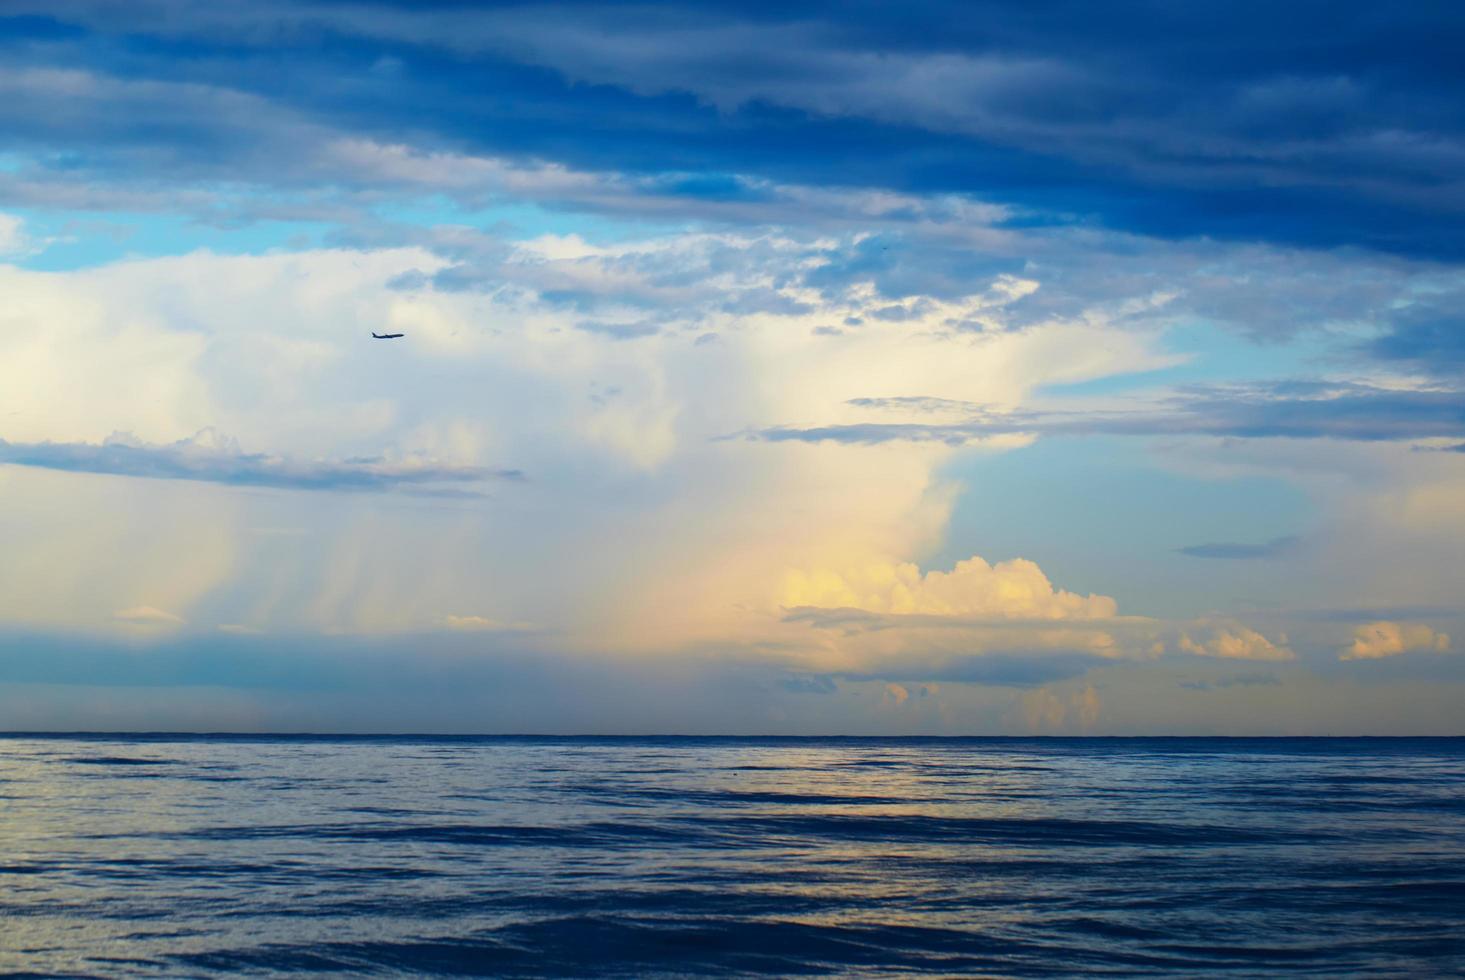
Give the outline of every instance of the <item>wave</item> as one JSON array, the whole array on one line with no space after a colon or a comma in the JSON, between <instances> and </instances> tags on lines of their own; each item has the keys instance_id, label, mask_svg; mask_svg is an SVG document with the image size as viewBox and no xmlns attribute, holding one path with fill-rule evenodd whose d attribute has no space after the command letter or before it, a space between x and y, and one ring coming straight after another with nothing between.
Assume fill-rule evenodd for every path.
<instances>
[{"instance_id":1,"label":"wave","mask_svg":"<svg viewBox=\"0 0 1465 980\"><path fill-rule=\"evenodd\" d=\"M0 831L0 975L214 974L596 976L768 975L1231 976L1451 975L1465 964L1465 741L1319 747L1291 742L1037 741L830 740L178 739L0 739L6 784Z\"/></svg>"}]
</instances>

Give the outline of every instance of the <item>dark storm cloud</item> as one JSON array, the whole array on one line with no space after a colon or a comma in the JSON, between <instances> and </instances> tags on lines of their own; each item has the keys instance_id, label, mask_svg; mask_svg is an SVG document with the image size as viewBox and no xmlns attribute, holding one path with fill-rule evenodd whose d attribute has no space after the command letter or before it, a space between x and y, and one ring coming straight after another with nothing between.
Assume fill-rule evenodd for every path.
<instances>
[{"instance_id":1,"label":"dark storm cloud","mask_svg":"<svg viewBox=\"0 0 1465 980\"><path fill-rule=\"evenodd\" d=\"M1457 292L1423 298L1392 317L1389 330L1365 345L1363 353L1378 360L1398 362L1428 374L1448 376L1465 375L1465 292Z\"/></svg>"},{"instance_id":2,"label":"dark storm cloud","mask_svg":"<svg viewBox=\"0 0 1465 980\"><path fill-rule=\"evenodd\" d=\"M7 97L0 115L11 151L29 153L45 177L168 181L228 178L271 184L391 184L384 174L349 174L308 148L330 132L390 144L563 163L582 170L646 175L658 193L740 206L757 203L762 192L744 178L974 195L1015 205L1022 224L1083 220L1164 237L1208 236L1318 245L1351 244L1438 258L1465 254L1465 105L1460 99L1465 8L1438 2L1386 8L1370 3L1082 4L972 3L716 5L516 5L281 2L229 5L155 1L121 5L74 0L15 0L0 26Z\"/></svg>"}]
</instances>

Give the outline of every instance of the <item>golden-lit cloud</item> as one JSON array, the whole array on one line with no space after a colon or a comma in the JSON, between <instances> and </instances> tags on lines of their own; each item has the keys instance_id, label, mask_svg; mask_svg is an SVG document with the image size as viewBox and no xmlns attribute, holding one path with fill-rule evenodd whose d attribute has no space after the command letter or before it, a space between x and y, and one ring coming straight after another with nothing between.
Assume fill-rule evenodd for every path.
<instances>
[{"instance_id":1,"label":"golden-lit cloud","mask_svg":"<svg viewBox=\"0 0 1465 980\"><path fill-rule=\"evenodd\" d=\"M1355 627L1351 644L1344 649L1339 658L1343 660L1360 660L1386 658L1417 650L1444 652L1450 649L1451 641L1448 634L1438 632L1426 625L1414 623L1379 621Z\"/></svg>"},{"instance_id":2,"label":"golden-lit cloud","mask_svg":"<svg viewBox=\"0 0 1465 980\"><path fill-rule=\"evenodd\" d=\"M1259 661L1287 661L1296 659L1296 654L1287 646L1288 640L1285 634L1279 635L1275 642L1252 629L1235 622L1197 624L1197 629L1182 632L1177 642L1179 650L1193 655L1229 659Z\"/></svg>"},{"instance_id":3,"label":"golden-lit cloud","mask_svg":"<svg viewBox=\"0 0 1465 980\"><path fill-rule=\"evenodd\" d=\"M950 571L922 570L913 563L872 561L834 570L797 570L786 573L782 593L784 630L770 637L800 652L806 663L819 669L887 679L935 679L1023 686L1079 675L1108 660L1141 657L1161 624L1146 618L1120 616L1113 597L1077 594L1055 587L1034 561L1017 559L991 564L975 555L956 564Z\"/></svg>"},{"instance_id":4,"label":"golden-lit cloud","mask_svg":"<svg viewBox=\"0 0 1465 980\"><path fill-rule=\"evenodd\" d=\"M968 616L1047 619L1101 619L1117 616L1117 605L1111 597L1092 594L1085 596L1057 589L1034 562L1018 558L992 565L975 556L957 563L950 573L934 570L923 573L914 563L870 564L847 570L790 571L786 576L782 603L788 607L847 608L902 615Z\"/></svg>"}]
</instances>

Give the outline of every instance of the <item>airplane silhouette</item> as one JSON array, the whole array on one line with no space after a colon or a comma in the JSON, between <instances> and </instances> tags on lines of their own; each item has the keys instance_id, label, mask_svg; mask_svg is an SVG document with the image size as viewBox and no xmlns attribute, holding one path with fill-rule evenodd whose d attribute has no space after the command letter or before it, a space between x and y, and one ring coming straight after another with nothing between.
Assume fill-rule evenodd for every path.
<instances>
[{"instance_id":1,"label":"airplane silhouette","mask_svg":"<svg viewBox=\"0 0 1465 980\"><path fill-rule=\"evenodd\" d=\"M371 335L374 339L390 339L401 338L405 334L399 333L378 334L373 331Z\"/></svg>"}]
</instances>

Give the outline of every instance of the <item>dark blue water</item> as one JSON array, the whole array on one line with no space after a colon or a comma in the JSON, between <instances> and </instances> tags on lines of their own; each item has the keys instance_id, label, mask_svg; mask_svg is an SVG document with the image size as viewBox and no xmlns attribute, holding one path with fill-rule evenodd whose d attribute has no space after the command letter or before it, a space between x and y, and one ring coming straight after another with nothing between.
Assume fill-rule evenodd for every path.
<instances>
[{"instance_id":1,"label":"dark blue water","mask_svg":"<svg viewBox=\"0 0 1465 980\"><path fill-rule=\"evenodd\" d=\"M884 740L33 737L0 737L0 975L615 975L764 974L1060 976L1433 976L1465 974L1465 740Z\"/></svg>"}]
</instances>

